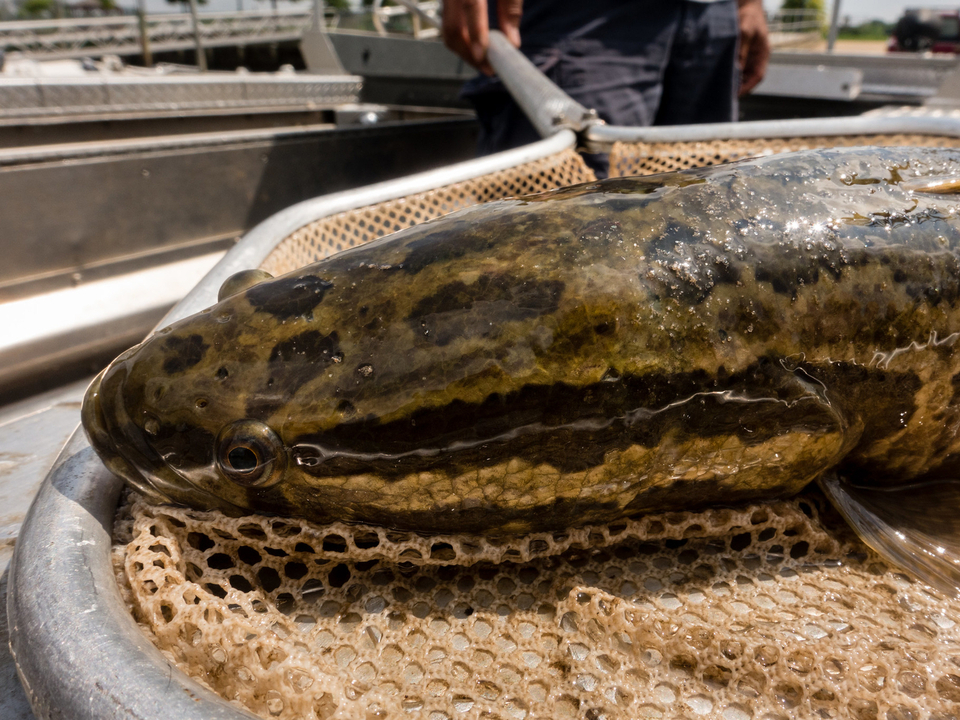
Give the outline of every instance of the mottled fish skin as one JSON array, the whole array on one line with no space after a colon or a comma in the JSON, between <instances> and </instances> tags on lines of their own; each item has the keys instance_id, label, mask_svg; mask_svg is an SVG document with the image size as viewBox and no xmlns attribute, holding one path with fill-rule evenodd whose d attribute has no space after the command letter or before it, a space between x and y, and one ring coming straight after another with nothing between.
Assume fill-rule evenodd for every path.
<instances>
[{"instance_id":1,"label":"mottled fish skin","mask_svg":"<svg viewBox=\"0 0 960 720\"><path fill-rule=\"evenodd\" d=\"M862 148L794 153L693 171L605 181L468 209L348 251L228 297L205 312L164 329L116 360L93 386L83 407L86 430L107 465L153 497L196 506L378 524L424 532L522 533L604 522L641 512L685 509L791 495L832 467L875 487L898 484L955 470L960 463L960 228L959 195L912 191L903 181L956 174L960 153L950 149Z\"/></svg>"}]
</instances>

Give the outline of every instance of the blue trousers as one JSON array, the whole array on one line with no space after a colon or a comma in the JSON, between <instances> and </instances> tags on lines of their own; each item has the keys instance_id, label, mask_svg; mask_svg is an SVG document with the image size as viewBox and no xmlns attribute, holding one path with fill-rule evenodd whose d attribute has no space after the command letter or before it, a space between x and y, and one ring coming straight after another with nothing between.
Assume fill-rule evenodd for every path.
<instances>
[{"instance_id":1,"label":"blue trousers","mask_svg":"<svg viewBox=\"0 0 960 720\"><path fill-rule=\"evenodd\" d=\"M582 105L595 109L607 124L627 126L667 125L735 121L737 114L737 95L739 84L737 6L735 0L701 3L684 0L527 0L521 25L522 51L554 82ZM481 76L466 83L462 94L475 106L481 127L478 150L481 155L512 148L540 139L538 134L498 79ZM602 175L606 175L606 158L595 156L587 160ZM492 16L491 27L498 26Z\"/></svg>"}]
</instances>

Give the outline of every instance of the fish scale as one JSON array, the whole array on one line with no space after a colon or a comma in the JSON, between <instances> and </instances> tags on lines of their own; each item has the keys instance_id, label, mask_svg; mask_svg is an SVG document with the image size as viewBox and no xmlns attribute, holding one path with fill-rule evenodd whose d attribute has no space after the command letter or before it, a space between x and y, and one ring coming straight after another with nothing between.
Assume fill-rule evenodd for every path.
<instances>
[{"instance_id":1,"label":"fish scale","mask_svg":"<svg viewBox=\"0 0 960 720\"><path fill-rule=\"evenodd\" d=\"M158 499L196 506L375 524L426 533L510 534L551 531L646 513L789 496L829 472L845 480L826 486L855 528L877 547L921 517L887 512L901 488L957 475L960 415L960 231L955 175L960 152L925 148L858 148L799 152L684 172L598 182L467 209L347 251L274 280L259 272L228 280L216 306L163 330L109 366L89 390L83 413L88 436L109 467ZM931 493L940 507L957 507L948 482Z\"/></svg>"}]
</instances>

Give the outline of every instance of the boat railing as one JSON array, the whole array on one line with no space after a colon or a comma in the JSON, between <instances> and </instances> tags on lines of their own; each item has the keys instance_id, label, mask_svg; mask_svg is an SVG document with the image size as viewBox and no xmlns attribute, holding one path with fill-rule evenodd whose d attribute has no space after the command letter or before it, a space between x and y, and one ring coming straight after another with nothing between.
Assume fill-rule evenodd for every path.
<instances>
[{"instance_id":1,"label":"boat railing","mask_svg":"<svg viewBox=\"0 0 960 720\"><path fill-rule=\"evenodd\" d=\"M137 53L142 52L140 20L136 15L82 18L59 18L0 22L0 49L46 59ZM198 15L198 32L205 47L259 42L264 43L298 39L312 24L313 10L295 8L270 11L205 12ZM193 22L190 13L158 13L144 16L145 30L152 52L193 48L195 43ZM334 10L326 10L325 15L328 27L336 27L339 16Z\"/></svg>"},{"instance_id":2,"label":"boat railing","mask_svg":"<svg viewBox=\"0 0 960 720\"><path fill-rule=\"evenodd\" d=\"M383 0L373 0L371 11L373 24L379 34L385 36L394 29L392 27L388 29L388 25L395 19L409 16L409 20L414 37L421 39L436 38L439 34L440 2L436 0L428 0L421 2L414 0L398 0L396 5L385 5Z\"/></svg>"}]
</instances>

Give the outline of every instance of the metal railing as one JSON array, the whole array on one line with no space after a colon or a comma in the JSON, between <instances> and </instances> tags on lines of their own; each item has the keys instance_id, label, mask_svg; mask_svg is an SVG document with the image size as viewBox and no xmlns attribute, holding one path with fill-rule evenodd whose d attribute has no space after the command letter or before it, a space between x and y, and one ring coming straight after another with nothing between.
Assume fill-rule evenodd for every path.
<instances>
[{"instance_id":1,"label":"metal railing","mask_svg":"<svg viewBox=\"0 0 960 720\"><path fill-rule=\"evenodd\" d=\"M142 54L143 50L139 17L135 15L105 17L69 18L0 22L0 50L15 52L40 59L75 58L90 56ZM198 15L201 44L205 47L213 47L299 40L304 30L312 28L313 8L272 11L205 12ZM371 13L373 25L382 36L398 30L397 20L406 19L399 26L420 39L439 35L434 25L439 17L439 0L418 2L398 0L401 4L385 6L382 0L375 0ZM146 15L146 35L151 52L193 49L195 45L192 17L189 13ZM340 15L335 9L325 8L325 25L330 28L337 27Z\"/></svg>"},{"instance_id":2,"label":"metal railing","mask_svg":"<svg viewBox=\"0 0 960 720\"><path fill-rule=\"evenodd\" d=\"M823 27L823 19L822 12L816 9L806 8L802 9L782 9L775 12L768 20L768 25L770 32L785 33L799 33L815 31L819 33Z\"/></svg>"},{"instance_id":3,"label":"metal railing","mask_svg":"<svg viewBox=\"0 0 960 720\"><path fill-rule=\"evenodd\" d=\"M350 75L274 75L217 73L167 76L94 75L82 78L9 78L0 83L0 119L104 115L124 113L160 113L249 108L327 108L358 101L362 84L361 77ZM92 152L101 153L103 148L90 146ZM0 167L4 164L4 151L0 150Z\"/></svg>"},{"instance_id":4,"label":"metal railing","mask_svg":"<svg viewBox=\"0 0 960 720\"><path fill-rule=\"evenodd\" d=\"M429 38L439 36L440 10L440 0L427 0L423 2L417 2L413 0L394 0L399 4L393 5L384 5L384 0L374 0L371 7L372 19L375 28L380 35L385 35L394 30L392 20L409 16L409 20L414 37L419 38Z\"/></svg>"},{"instance_id":5,"label":"metal railing","mask_svg":"<svg viewBox=\"0 0 960 720\"><path fill-rule=\"evenodd\" d=\"M17 51L29 56L47 58L72 58L110 54L120 55L141 54L142 48L138 16L117 16L113 17L71 18L4 22L0 23L0 47L7 52ZM254 11L219 13L202 13L199 17L199 28L203 46L210 47L296 40L312 25L312 9L275 11ZM192 19L189 13L147 15L146 22L150 49L154 52L195 48Z\"/></svg>"},{"instance_id":6,"label":"metal railing","mask_svg":"<svg viewBox=\"0 0 960 720\"><path fill-rule=\"evenodd\" d=\"M768 26L771 45L775 48L783 48L814 44L822 40L823 18L821 11L807 8L808 9L794 9L780 10L768 17Z\"/></svg>"}]
</instances>

